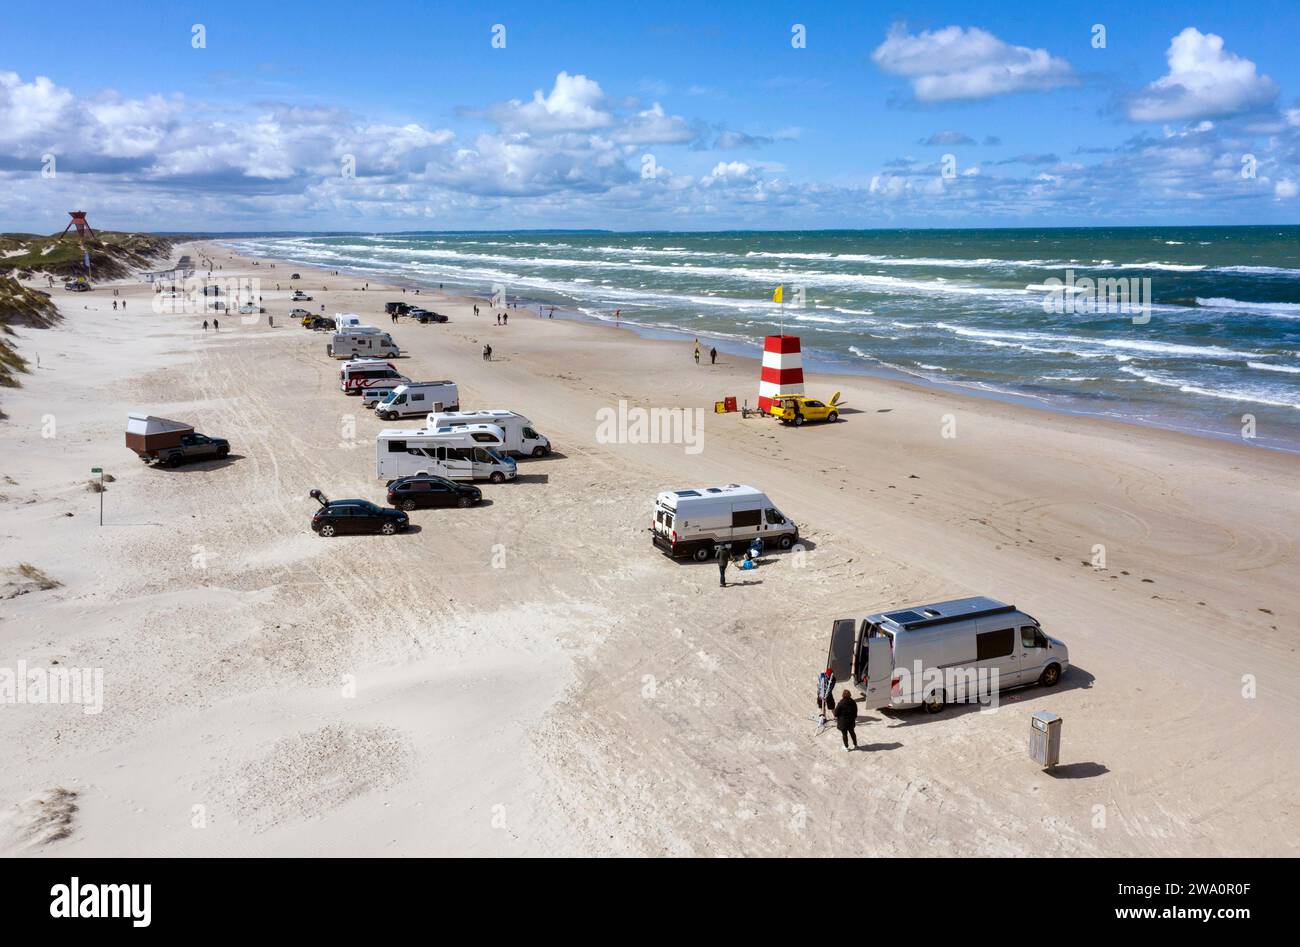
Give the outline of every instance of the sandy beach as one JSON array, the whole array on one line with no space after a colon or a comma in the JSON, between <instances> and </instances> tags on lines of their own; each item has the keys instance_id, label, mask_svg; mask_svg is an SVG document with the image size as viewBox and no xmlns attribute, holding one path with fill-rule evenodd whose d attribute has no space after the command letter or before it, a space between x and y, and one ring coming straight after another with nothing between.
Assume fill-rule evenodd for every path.
<instances>
[{"instance_id":1,"label":"sandy beach","mask_svg":"<svg viewBox=\"0 0 1300 947\"><path fill-rule=\"evenodd\" d=\"M447 325L390 324L382 304L414 294L296 264L313 311L356 312L395 336L407 376L456 380L463 405L523 412L556 447L551 457L521 461L518 481L484 487L482 508L416 511L409 534L321 539L311 532L312 490L384 501L372 453L381 421L342 392L322 335L288 321L290 266L241 258L216 243L175 248L220 263L214 277L256 276L275 327L230 316L214 334L194 315L156 315L151 287L129 279L81 295L54 291L66 320L55 329L19 331L15 344L34 368L2 401L0 664L103 669L103 706L0 705L0 853L8 855L524 855L1295 856L1300 759L1297 552L1300 460L1292 455L864 377L809 374L808 394L844 393L842 422L799 429L712 410L725 395L756 401L758 363L729 354L697 366L689 343L515 310L503 328L450 288L417 297L452 318ZM1069 645L1073 667L1058 687L1011 691L992 714L953 706L938 715L862 708L861 753L841 753L836 731L815 734L814 690L833 619L970 594L1013 601ZM772 556L722 590L713 565L673 562L652 547L647 528L658 491L738 481L763 488L800 526L806 553ZM122 443L130 411L183 419L233 445L229 459L170 470L146 468ZM601 439L597 417L620 404L703 410L703 448ZM1028 714L1042 708L1064 717L1062 766L1046 774L1026 757ZM101 526L91 467L111 473ZM44 589L15 571L24 562L58 584Z\"/></svg>"}]
</instances>

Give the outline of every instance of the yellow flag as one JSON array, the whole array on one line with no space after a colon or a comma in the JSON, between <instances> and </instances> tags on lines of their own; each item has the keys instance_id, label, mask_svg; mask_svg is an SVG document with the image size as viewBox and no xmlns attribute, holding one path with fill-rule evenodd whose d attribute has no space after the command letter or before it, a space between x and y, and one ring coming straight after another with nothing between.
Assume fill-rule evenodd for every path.
<instances>
[{"instance_id":1,"label":"yellow flag","mask_svg":"<svg viewBox=\"0 0 1300 947\"><path fill-rule=\"evenodd\" d=\"M783 302L783 284L777 286L774 292L772 301L779 303Z\"/></svg>"}]
</instances>

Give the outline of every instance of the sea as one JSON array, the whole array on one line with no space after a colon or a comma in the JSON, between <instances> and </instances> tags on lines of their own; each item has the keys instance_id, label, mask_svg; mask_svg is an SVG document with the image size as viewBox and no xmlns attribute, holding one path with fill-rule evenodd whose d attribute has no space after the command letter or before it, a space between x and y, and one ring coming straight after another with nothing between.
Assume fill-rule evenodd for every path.
<instances>
[{"instance_id":1,"label":"sea","mask_svg":"<svg viewBox=\"0 0 1300 947\"><path fill-rule=\"evenodd\" d=\"M1300 453L1300 226L1251 227L679 232L542 231L242 236L222 240L238 252L335 269L400 285L434 287L508 299L526 312L618 324L655 338L701 339L725 352L760 355L765 335L799 335L810 394L820 393L817 371L879 375L1062 411L1236 440L1248 445Z\"/></svg>"}]
</instances>

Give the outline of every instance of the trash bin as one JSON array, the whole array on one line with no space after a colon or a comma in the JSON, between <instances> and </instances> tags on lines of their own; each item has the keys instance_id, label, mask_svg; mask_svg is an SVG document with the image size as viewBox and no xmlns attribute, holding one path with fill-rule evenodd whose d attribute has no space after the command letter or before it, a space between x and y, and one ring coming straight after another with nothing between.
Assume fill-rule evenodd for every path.
<instances>
[{"instance_id":1,"label":"trash bin","mask_svg":"<svg viewBox=\"0 0 1300 947\"><path fill-rule=\"evenodd\" d=\"M1031 714L1031 726L1029 742L1029 756L1045 768L1051 768L1059 763L1060 742L1062 719L1059 715L1044 710Z\"/></svg>"}]
</instances>

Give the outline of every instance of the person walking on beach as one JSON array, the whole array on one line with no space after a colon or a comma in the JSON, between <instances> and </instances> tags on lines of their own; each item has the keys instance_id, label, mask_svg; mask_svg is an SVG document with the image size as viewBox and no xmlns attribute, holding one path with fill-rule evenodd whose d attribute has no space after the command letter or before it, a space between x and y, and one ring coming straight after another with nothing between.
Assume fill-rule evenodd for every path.
<instances>
[{"instance_id":1,"label":"person walking on beach","mask_svg":"<svg viewBox=\"0 0 1300 947\"><path fill-rule=\"evenodd\" d=\"M718 563L720 578L720 587L726 587L726 573L730 558L729 544L723 543L718 546L716 552L716 558Z\"/></svg>"},{"instance_id":2,"label":"person walking on beach","mask_svg":"<svg viewBox=\"0 0 1300 947\"><path fill-rule=\"evenodd\" d=\"M697 365L699 364L701 351L701 346L697 337L694 342L694 359Z\"/></svg>"},{"instance_id":3,"label":"person walking on beach","mask_svg":"<svg viewBox=\"0 0 1300 947\"><path fill-rule=\"evenodd\" d=\"M496 313L496 325L500 326L501 322L501 317L500 313Z\"/></svg>"},{"instance_id":4,"label":"person walking on beach","mask_svg":"<svg viewBox=\"0 0 1300 947\"><path fill-rule=\"evenodd\" d=\"M849 741L851 737L853 745L851 749L857 749L857 745L855 729L857 714L857 704L846 687L842 693L839 703L835 705L834 713L838 728L841 734L845 750L850 751Z\"/></svg>"},{"instance_id":5,"label":"person walking on beach","mask_svg":"<svg viewBox=\"0 0 1300 947\"><path fill-rule=\"evenodd\" d=\"M503 314L502 319L503 325L508 325L508 312Z\"/></svg>"},{"instance_id":6,"label":"person walking on beach","mask_svg":"<svg viewBox=\"0 0 1300 947\"><path fill-rule=\"evenodd\" d=\"M491 360L492 350L490 344L485 344L483 350L483 358L486 362Z\"/></svg>"},{"instance_id":7,"label":"person walking on beach","mask_svg":"<svg viewBox=\"0 0 1300 947\"><path fill-rule=\"evenodd\" d=\"M204 319L203 326L203 330L206 332L208 329L208 321Z\"/></svg>"},{"instance_id":8,"label":"person walking on beach","mask_svg":"<svg viewBox=\"0 0 1300 947\"><path fill-rule=\"evenodd\" d=\"M219 322L215 317L212 321L214 331L219 331Z\"/></svg>"},{"instance_id":9,"label":"person walking on beach","mask_svg":"<svg viewBox=\"0 0 1300 947\"><path fill-rule=\"evenodd\" d=\"M817 704L820 715L820 721L822 725L826 725L828 721L828 714L833 714L835 706L834 689L836 681L833 669L829 667L818 675L817 690Z\"/></svg>"},{"instance_id":10,"label":"person walking on beach","mask_svg":"<svg viewBox=\"0 0 1300 947\"><path fill-rule=\"evenodd\" d=\"M717 352L716 347L711 347L710 352L711 365L716 364Z\"/></svg>"}]
</instances>

